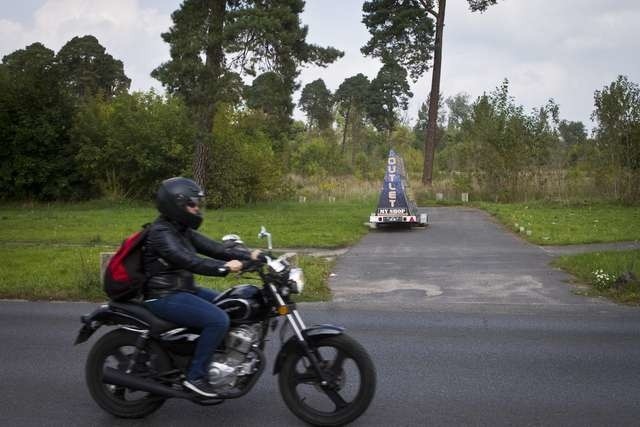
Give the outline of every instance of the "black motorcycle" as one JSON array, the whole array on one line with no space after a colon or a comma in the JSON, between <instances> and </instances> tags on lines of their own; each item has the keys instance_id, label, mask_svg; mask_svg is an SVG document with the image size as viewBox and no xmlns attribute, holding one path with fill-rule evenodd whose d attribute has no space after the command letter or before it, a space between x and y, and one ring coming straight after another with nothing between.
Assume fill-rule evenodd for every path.
<instances>
[{"instance_id":1,"label":"black motorcycle","mask_svg":"<svg viewBox=\"0 0 640 427\"><path fill-rule=\"evenodd\" d=\"M376 369L365 349L339 327L331 325L306 326L291 299L292 295L302 292L304 285L303 271L291 265L289 256L285 255L275 259L267 257L268 263L255 264L246 270L257 272L262 282L261 287L249 284L235 286L220 294L213 302L229 314L231 326L223 342L214 355L209 365L208 378L219 394L214 398L205 398L182 386L200 331L174 324L156 317L141 304L133 302L108 302L82 318L83 325L74 344L85 342L101 326L116 326L95 343L88 356L85 373L89 391L100 407L119 418L143 418L161 407L167 398L183 398L201 405L217 405L228 399L239 398L250 391L264 370L267 361L263 352L267 335L278 327L278 318L286 318L280 330L281 347L274 364L273 374L278 376L279 390L287 406L297 416L309 424L327 426L342 425L353 421L366 410L374 396L376 384ZM260 237L268 237L271 250L270 235L263 227Z\"/></svg>"}]
</instances>

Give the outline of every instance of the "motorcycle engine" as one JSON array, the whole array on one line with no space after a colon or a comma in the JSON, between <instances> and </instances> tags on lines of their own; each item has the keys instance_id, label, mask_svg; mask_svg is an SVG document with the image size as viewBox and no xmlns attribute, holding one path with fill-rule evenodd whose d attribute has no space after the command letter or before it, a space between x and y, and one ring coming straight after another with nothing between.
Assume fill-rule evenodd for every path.
<instances>
[{"instance_id":1,"label":"motorcycle engine","mask_svg":"<svg viewBox=\"0 0 640 427\"><path fill-rule=\"evenodd\" d=\"M262 328L260 324L244 325L231 328L228 332L225 338L225 352L216 352L209 367L209 383L218 388L234 388L239 377L249 375L255 372L256 368L260 361L256 353L252 351L254 345L258 344L261 336Z\"/></svg>"}]
</instances>

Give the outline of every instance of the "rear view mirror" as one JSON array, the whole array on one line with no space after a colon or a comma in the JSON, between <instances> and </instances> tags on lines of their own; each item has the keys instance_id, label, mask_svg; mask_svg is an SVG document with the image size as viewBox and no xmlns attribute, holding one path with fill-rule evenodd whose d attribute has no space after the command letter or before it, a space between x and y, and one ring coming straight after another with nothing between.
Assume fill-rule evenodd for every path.
<instances>
[{"instance_id":1,"label":"rear view mirror","mask_svg":"<svg viewBox=\"0 0 640 427\"><path fill-rule=\"evenodd\" d=\"M268 232L264 226L261 226L260 233L259 231L258 238L262 239L266 237L267 237L268 243L268 249L271 250L272 250L272 244L271 233Z\"/></svg>"}]
</instances>

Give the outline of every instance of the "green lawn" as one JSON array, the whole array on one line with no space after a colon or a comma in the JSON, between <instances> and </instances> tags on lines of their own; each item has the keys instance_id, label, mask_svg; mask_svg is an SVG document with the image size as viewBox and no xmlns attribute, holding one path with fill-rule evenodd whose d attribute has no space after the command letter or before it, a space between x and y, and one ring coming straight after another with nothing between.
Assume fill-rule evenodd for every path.
<instances>
[{"instance_id":1,"label":"green lawn","mask_svg":"<svg viewBox=\"0 0 640 427\"><path fill-rule=\"evenodd\" d=\"M153 206L121 203L113 204L100 201L72 204L30 205L7 204L0 207L0 283L0 298L95 300L105 300L99 281L99 253L114 251L122 240L145 223L153 220L157 214ZM266 248L266 241L256 238L260 227L264 224L273 235L274 249L304 247L336 248L352 244L369 231L363 224L376 203L370 202L303 203L272 203L233 209L206 210L202 232L216 239L227 233L238 233L250 247ZM304 293L297 298L301 301L330 300L330 293L326 283L332 263L324 259L301 256L298 264L304 269L307 284ZM219 278L197 277L198 282L218 290L249 280L233 277Z\"/></svg>"},{"instance_id":2,"label":"green lawn","mask_svg":"<svg viewBox=\"0 0 640 427\"><path fill-rule=\"evenodd\" d=\"M640 207L598 203L589 205L568 205L557 203L534 202L513 204L478 203L477 206L491 213L507 227L532 243L544 245L557 245L599 243L640 240ZM612 283L624 272L632 271L640 278L640 251L610 251L559 257L553 264L574 275L582 283L590 286L586 294L604 296L618 302L640 304L640 284L636 283L623 288L611 287Z\"/></svg>"},{"instance_id":3,"label":"green lawn","mask_svg":"<svg viewBox=\"0 0 640 427\"><path fill-rule=\"evenodd\" d=\"M0 293L2 298L98 300L104 299L98 279L98 254L102 251L113 251L122 239L156 217L156 210L150 205L96 201L74 204L29 205L7 204L0 206ZM201 232L218 239L226 233L238 233L250 247L265 247L267 242L258 240L257 234L262 224L272 232L275 249L302 247L333 248L351 245L369 231L363 224L376 205L373 199L369 201L312 202L303 204L291 202L262 204L234 209L208 210ZM522 236L537 244L563 244L619 241L640 239L640 208L614 205L570 206L544 203L512 204L478 203L477 206L492 213L510 229L515 230L515 224L532 232L529 237L525 231ZM613 275L627 268L638 273L638 251L622 256L620 251L610 255L565 257L557 265L577 275L584 283L592 283L593 271L600 269ZM300 257L300 264L305 270L308 285L300 300L326 300L331 297L325 282L332 264L322 258ZM222 289L249 280L233 278L218 279L199 277L199 282L216 289ZM634 296L626 297L617 300L633 301Z\"/></svg>"},{"instance_id":4,"label":"green lawn","mask_svg":"<svg viewBox=\"0 0 640 427\"><path fill-rule=\"evenodd\" d=\"M519 228L523 227L522 237L533 243L544 245L559 245L640 240L640 207L634 207L606 204L599 204L580 206L568 206L560 204L536 203L502 204L488 203L478 203L479 207L491 213L509 229L519 232Z\"/></svg>"},{"instance_id":5,"label":"green lawn","mask_svg":"<svg viewBox=\"0 0 640 427\"><path fill-rule=\"evenodd\" d=\"M556 259L553 264L569 272L578 278L580 282L591 285L591 289L587 293L591 295L602 295L619 302L640 304L640 282L632 283L622 288L616 287L613 282L623 273L631 272L640 279L640 250L632 250L630 251L615 251L597 252L568 256L563 256Z\"/></svg>"},{"instance_id":6,"label":"green lawn","mask_svg":"<svg viewBox=\"0 0 640 427\"><path fill-rule=\"evenodd\" d=\"M89 247L71 247L51 245L46 246L36 245L6 245L0 245L0 258L2 262L0 270L0 298L95 300L105 300L99 280L99 252L105 248Z\"/></svg>"},{"instance_id":7,"label":"green lawn","mask_svg":"<svg viewBox=\"0 0 640 427\"><path fill-rule=\"evenodd\" d=\"M263 247L267 242L258 240L257 235L262 224L273 234L274 247L314 247L331 248L348 246L362 237L368 231L363 225L375 205L375 201L365 202L359 201L349 202L340 201L333 203L310 202L302 204L293 202L262 204L240 208L215 210L210 209L205 212L205 220L200 231L216 239L227 233L239 234L250 247ZM156 217L157 213L151 205L132 204L109 204L105 202L88 202L90 203L41 205L22 207L15 204L0 206L0 243L69 243L91 245L117 245L128 235Z\"/></svg>"},{"instance_id":8,"label":"green lawn","mask_svg":"<svg viewBox=\"0 0 640 427\"><path fill-rule=\"evenodd\" d=\"M101 301L106 299L99 280L99 252L114 249L109 247L73 247L53 245L0 245L0 257L3 261L0 271L0 298L15 298L43 300L86 300ZM296 263L304 269L306 282L305 290L297 299L301 301L324 301L330 299L330 292L326 283L332 263L324 259L301 256ZM224 278L197 276L196 281L204 286L220 290L242 283L259 283L259 280L232 275Z\"/></svg>"}]
</instances>

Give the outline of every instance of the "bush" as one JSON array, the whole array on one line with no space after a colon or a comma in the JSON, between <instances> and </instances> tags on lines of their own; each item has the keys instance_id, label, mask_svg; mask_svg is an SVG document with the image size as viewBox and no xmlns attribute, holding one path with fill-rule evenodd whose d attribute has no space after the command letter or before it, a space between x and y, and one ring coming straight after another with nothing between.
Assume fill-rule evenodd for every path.
<instances>
[{"instance_id":1,"label":"bush","mask_svg":"<svg viewBox=\"0 0 640 427\"><path fill-rule=\"evenodd\" d=\"M215 207L222 207L239 206L243 204L274 199L281 194L283 186L282 173L283 166L281 161L274 152L269 138L257 128L237 124L249 116L233 112L229 107L221 107L222 111L216 115L213 132L209 181L207 185L207 203Z\"/></svg>"},{"instance_id":2,"label":"bush","mask_svg":"<svg viewBox=\"0 0 640 427\"><path fill-rule=\"evenodd\" d=\"M113 198L147 196L153 193L160 181L169 177L184 174L190 165L193 144L194 130L183 104L176 98L164 98L152 92L146 93L122 94L109 101L98 98L91 100L80 107L71 130L71 139L79 148L76 158L81 172L94 189L94 196L108 196Z\"/></svg>"},{"instance_id":3,"label":"bush","mask_svg":"<svg viewBox=\"0 0 640 427\"><path fill-rule=\"evenodd\" d=\"M340 175L352 172L351 171L342 153L342 148L335 143L332 135L311 135L294 147L291 156L291 168L293 172L308 176L317 176Z\"/></svg>"}]
</instances>

